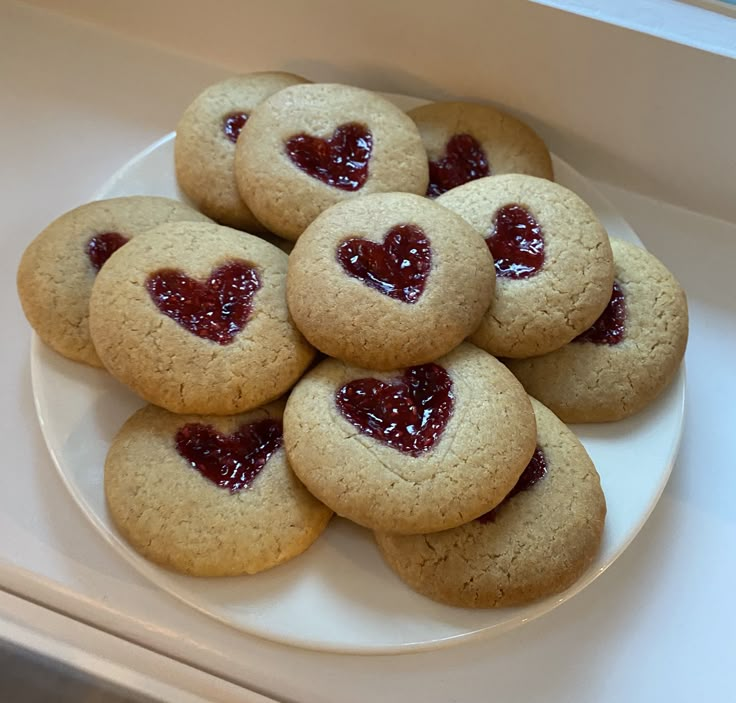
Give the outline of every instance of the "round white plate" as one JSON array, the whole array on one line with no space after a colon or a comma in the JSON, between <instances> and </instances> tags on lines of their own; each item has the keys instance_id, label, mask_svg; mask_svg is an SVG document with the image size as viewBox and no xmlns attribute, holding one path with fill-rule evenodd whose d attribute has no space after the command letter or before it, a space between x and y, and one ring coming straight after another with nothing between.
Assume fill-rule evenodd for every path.
<instances>
[{"instance_id":1,"label":"round white plate","mask_svg":"<svg viewBox=\"0 0 736 703\"><path fill-rule=\"evenodd\" d=\"M55 354L34 337L31 349L32 376L37 412L47 445L62 477L80 508L107 540L132 565L161 588L199 610L236 628L268 639L312 649L369 654L413 651L448 645L480 634L499 633L541 616L583 589L618 557L640 529L654 507L669 477L681 434L684 400L684 374L682 370L666 393L647 410L630 419L613 424L574 427L599 470L608 506L603 545L595 562L575 585L561 594L527 606L494 610L469 610L442 606L411 592L383 562L369 532L341 519L334 519L323 536L306 553L284 565L258 575L218 579L199 579L169 572L143 559L120 538L108 515L103 492L103 465L110 442L121 425L143 402L102 371L77 364ZM173 133L152 145L117 172L98 194L98 198L142 194L179 197L173 167ZM599 215L610 234L639 243L638 238L613 208L580 174L556 157L556 179L582 196ZM398 100L403 108L417 103Z\"/></svg>"}]
</instances>

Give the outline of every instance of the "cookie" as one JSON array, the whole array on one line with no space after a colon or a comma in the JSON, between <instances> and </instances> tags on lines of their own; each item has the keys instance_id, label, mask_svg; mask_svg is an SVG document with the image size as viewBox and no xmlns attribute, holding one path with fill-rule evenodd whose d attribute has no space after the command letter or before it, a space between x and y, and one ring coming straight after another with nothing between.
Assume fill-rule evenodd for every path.
<instances>
[{"instance_id":1,"label":"cookie","mask_svg":"<svg viewBox=\"0 0 736 703\"><path fill-rule=\"evenodd\" d=\"M244 128L236 149L235 172L240 194L257 218L274 233L289 239L296 239L319 214L333 204L370 193L397 191L424 194L428 180L428 169L423 144L414 123L401 110L381 96L355 87L333 84L308 84L289 87L270 97L254 110Z\"/></svg>"},{"instance_id":2,"label":"cookie","mask_svg":"<svg viewBox=\"0 0 736 703\"><path fill-rule=\"evenodd\" d=\"M375 537L384 559L406 584L424 596L448 605L475 608L489 608L521 605L563 591L577 581L591 564L600 547L606 512L606 503L594 465L577 437L550 411L537 401L532 400L537 424L537 446L532 459L509 496L496 508L479 518L457 528L433 534L405 536L377 533Z\"/></svg>"},{"instance_id":3,"label":"cookie","mask_svg":"<svg viewBox=\"0 0 736 703\"><path fill-rule=\"evenodd\" d=\"M24 312L30 324L42 340L57 352L70 359L98 367L102 365L90 338L88 320L89 297L97 273L110 255L129 240L156 225L168 222L187 221L209 222L208 218L183 203L163 197L133 196L91 202L67 212L48 225L29 245L22 256L17 273L17 289Z\"/></svg>"},{"instance_id":4,"label":"cookie","mask_svg":"<svg viewBox=\"0 0 736 703\"><path fill-rule=\"evenodd\" d=\"M688 313L686 296L676 279L656 257L631 243L611 238L615 263L615 284L606 309L594 325L571 343L554 352L536 358L507 361L509 367L531 394L546 404L565 422L580 423L616 421L637 413L654 400L672 381L684 356L688 335Z\"/></svg>"},{"instance_id":5,"label":"cookie","mask_svg":"<svg viewBox=\"0 0 736 703\"><path fill-rule=\"evenodd\" d=\"M461 217L420 196L401 193L369 195L334 205L319 216L299 238L291 255L287 283L287 300L295 323L313 345L326 354L365 368L389 370L430 361L451 351L478 326L492 299L495 277L491 257L482 238Z\"/></svg>"},{"instance_id":6,"label":"cookie","mask_svg":"<svg viewBox=\"0 0 736 703\"><path fill-rule=\"evenodd\" d=\"M90 300L90 331L100 358L110 373L146 400L174 412L221 415L245 412L281 396L292 386L309 365L315 352L294 326L288 314L285 292L288 255L258 237L214 224L180 223L160 226L139 237L115 254L97 277Z\"/></svg>"},{"instance_id":7,"label":"cookie","mask_svg":"<svg viewBox=\"0 0 736 703\"><path fill-rule=\"evenodd\" d=\"M143 407L128 420L112 442L105 464L104 487L110 516L123 537L143 556L170 569L197 576L226 576L258 573L300 555L320 536L333 513L311 496L290 470L283 447L282 428L282 403L278 402L241 415L226 417L173 414L153 406Z\"/></svg>"},{"instance_id":8,"label":"cookie","mask_svg":"<svg viewBox=\"0 0 736 703\"><path fill-rule=\"evenodd\" d=\"M519 173L553 180L553 169L550 154L543 140L527 125L509 114L488 105L460 102L438 102L420 106L408 112L418 127L429 159L429 182L427 196L435 197L465 183L482 177L514 173Z\"/></svg>"},{"instance_id":9,"label":"cookie","mask_svg":"<svg viewBox=\"0 0 736 703\"><path fill-rule=\"evenodd\" d=\"M221 224L252 232L262 232L264 228L241 199L236 186L234 174L235 146L242 128L256 106L266 98L288 86L307 82L304 78L289 73L275 72L261 72L231 77L208 87L185 110L176 128L175 149L175 165L177 181L182 191L198 209Z\"/></svg>"},{"instance_id":10,"label":"cookie","mask_svg":"<svg viewBox=\"0 0 736 703\"><path fill-rule=\"evenodd\" d=\"M536 433L533 411L524 389L499 361L472 345L464 344L435 362L388 373L376 373L329 358L307 374L291 392L284 415L284 442L291 466L310 492L340 515L368 528L397 533L416 533L443 530L467 522L497 505L513 487L534 452Z\"/></svg>"},{"instance_id":11,"label":"cookie","mask_svg":"<svg viewBox=\"0 0 736 703\"><path fill-rule=\"evenodd\" d=\"M495 301L469 340L496 356L519 358L540 355L561 347L590 326L602 312L608 302L613 282L613 258L607 233L589 206L573 192L553 182L529 176L512 174L476 180L454 189L439 197L436 202L462 216L485 238L495 262L496 280Z\"/></svg>"}]
</instances>

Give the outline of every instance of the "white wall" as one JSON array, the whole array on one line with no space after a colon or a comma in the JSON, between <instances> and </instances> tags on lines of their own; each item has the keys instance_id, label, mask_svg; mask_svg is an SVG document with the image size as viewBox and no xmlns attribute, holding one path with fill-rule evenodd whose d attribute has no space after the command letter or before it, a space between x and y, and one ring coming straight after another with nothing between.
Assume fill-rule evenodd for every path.
<instances>
[{"instance_id":1,"label":"white wall","mask_svg":"<svg viewBox=\"0 0 736 703\"><path fill-rule=\"evenodd\" d=\"M709 53L521 0L454 0L450 2L383 0L352 4L343 0L276 0L256 2L241 0L108 0L32 0L28 3L58 11L218 65L231 72L278 67L303 73L314 80L351 82L367 87L433 98L462 97L495 101L532 120L557 151L589 175L730 220L736 220L736 138L736 60Z\"/></svg>"}]
</instances>

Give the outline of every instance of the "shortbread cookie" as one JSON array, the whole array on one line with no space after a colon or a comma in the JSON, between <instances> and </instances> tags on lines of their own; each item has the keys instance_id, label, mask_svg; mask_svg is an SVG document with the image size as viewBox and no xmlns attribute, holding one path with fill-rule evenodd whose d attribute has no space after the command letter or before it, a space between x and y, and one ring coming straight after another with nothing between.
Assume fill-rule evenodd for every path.
<instances>
[{"instance_id":1,"label":"shortbread cookie","mask_svg":"<svg viewBox=\"0 0 736 703\"><path fill-rule=\"evenodd\" d=\"M194 415L176 415L154 406L143 407L128 420L113 441L106 460L104 484L109 512L120 533L142 556L169 568L195 576L226 576L263 571L301 554L319 537L333 513L311 496L290 469L282 446L281 402L228 418Z\"/></svg>"},{"instance_id":2,"label":"shortbread cookie","mask_svg":"<svg viewBox=\"0 0 736 703\"><path fill-rule=\"evenodd\" d=\"M667 268L650 253L628 242L611 238L616 268L615 283L607 308L595 324L571 343L556 351L536 358L508 361L508 365L530 393L546 404L565 422L578 423L615 421L634 414L652 402L672 381L684 356L688 335L688 311L685 293Z\"/></svg>"},{"instance_id":3,"label":"shortbread cookie","mask_svg":"<svg viewBox=\"0 0 736 703\"><path fill-rule=\"evenodd\" d=\"M304 78L289 73L277 72L261 72L231 77L206 88L185 110L176 128L175 149L176 176L181 190L201 211L219 223L251 232L260 232L264 229L241 199L236 186L234 174L235 146L242 128L256 106L269 96L289 86L307 82Z\"/></svg>"},{"instance_id":4,"label":"shortbread cookie","mask_svg":"<svg viewBox=\"0 0 736 703\"><path fill-rule=\"evenodd\" d=\"M268 98L252 112L236 148L236 177L240 194L257 218L273 232L288 239L296 239L315 218L330 205L370 193L399 191L424 194L428 180L428 170L424 148L414 123L397 107L381 96L355 87L332 84L307 84L289 87Z\"/></svg>"},{"instance_id":5,"label":"shortbread cookie","mask_svg":"<svg viewBox=\"0 0 736 703\"><path fill-rule=\"evenodd\" d=\"M451 351L478 326L492 299L495 278L492 259L483 240L473 228L459 216L422 197L410 194L375 194L337 204L323 213L311 224L297 242L290 259L286 297L295 323L309 341L324 353L362 367L387 370L431 361Z\"/></svg>"},{"instance_id":6,"label":"shortbread cookie","mask_svg":"<svg viewBox=\"0 0 736 703\"><path fill-rule=\"evenodd\" d=\"M292 468L313 495L344 517L368 528L397 533L430 532L454 527L481 515L499 503L513 487L533 453L536 439L535 419L526 392L501 363L482 350L465 343L436 362L387 373L375 373L330 358L308 373L291 392L284 416L284 441Z\"/></svg>"},{"instance_id":7,"label":"shortbread cookie","mask_svg":"<svg viewBox=\"0 0 736 703\"><path fill-rule=\"evenodd\" d=\"M496 278L496 298L470 340L495 356L521 358L543 354L563 346L592 324L606 306L613 283L613 258L607 233L589 206L573 192L553 182L529 176L515 174L476 180L454 189L437 199L437 203L459 214L484 236L495 262Z\"/></svg>"},{"instance_id":8,"label":"shortbread cookie","mask_svg":"<svg viewBox=\"0 0 736 703\"><path fill-rule=\"evenodd\" d=\"M244 412L283 395L309 366L315 352L294 326L288 314L285 293L288 255L260 238L214 224L182 223L158 227L133 241L109 261L96 280L90 301L90 330L100 358L110 373L146 400L174 412L223 415Z\"/></svg>"},{"instance_id":9,"label":"shortbread cookie","mask_svg":"<svg viewBox=\"0 0 736 703\"><path fill-rule=\"evenodd\" d=\"M427 196L434 197L472 180L488 176L518 173L549 179L554 178L550 154L542 139L527 125L509 114L488 105L459 102L428 103L412 110L408 114L415 122L421 134L429 159L429 182Z\"/></svg>"},{"instance_id":10,"label":"shortbread cookie","mask_svg":"<svg viewBox=\"0 0 736 703\"><path fill-rule=\"evenodd\" d=\"M533 457L509 496L496 508L476 520L454 529L433 534L404 536L379 533L375 537L386 561L402 580L419 593L442 603L454 606L484 608L521 605L562 591L578 580L590 565L600 548L606 511L606 503L594 465L578 439L554 414L537 401L532 400L537 422L537 446Z\"/></svg>"},{"instance_id":11,"label":"shortbread cookie","mask_svg":"<svg viewBox=\"0 0 736 703\"><path fill-rule=\"evenodd\" d=\"M163 197L133 196L91 202L68 212L56 219L34 239L24 252L17 274L17 284L20 300L27 319L41 339L57 352L70 359L99 367L101 363L90 338L88 322L89 297L96 274L110 255L129 240L152 227L166 222L189 221L209 222L208 218L183 203Z\"/></svg>"}]
</instances>

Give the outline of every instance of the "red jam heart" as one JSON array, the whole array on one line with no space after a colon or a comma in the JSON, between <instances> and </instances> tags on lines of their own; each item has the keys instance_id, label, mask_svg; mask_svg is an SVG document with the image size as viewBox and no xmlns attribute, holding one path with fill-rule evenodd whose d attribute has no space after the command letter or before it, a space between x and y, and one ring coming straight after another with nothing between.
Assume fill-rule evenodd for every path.
<instances>
[{"instance_id":1,"label":"red jam heart","mask_svg":"<svg viewBox=\"0 0 736 703\"><path fill-rule=\"evenodd\" d=\"M496 214L490 235L486 238L486 242L493 257L497 276L514 279L526 279L538 273L544 262L544 240L541 227L536 220L522 205L510 204L499 209Z\"/></svg>"},{"instance_id":2,"label":"red jam heart","mask_svg":"<svg viewBox=\"0 0 736 703\"><path fill-rule=\"evenodd\" d=\"M386 235L382 244L359 238L348 239L340 244L337 250L337 258L343 269L352 277L360 280L368 286L391 298L410 304L417 302L424 290L427 278L430 274L432 257L429 241L423 231L415 225L405 224L393 227Z\"/></svg>"},{"instance_id":3,"label":"red jam heart","mask_svg":"<svg viewBox=\"0 0 736 703\"><path fill-rule=\"evenodd\" d=\"M129 241L126 237L116 232L104 232L94 236L88 241L86 250L89 260L97 273L115 251L116 251Z\"/></svg>"},{"instance_id":4,"label":"red jam heart","mask_svg":"<svg viewBox=\"0 0 736 703\"><path fill-rule=\"evenodd\" d=\"M250 486L272 456L283 445L282 424L279 420L266 419L241 426L235 433L228 435L220 433L211 426L193 422L178 429L175 440L178 453L206 478L221 488L228 488L231 494Z\"/></svg>"},{"instance_id":5,"label":"red jam heart","mask_svg":"<svg viewBox=\"0 0 736 703\"><path fill-rule=\"evenodd\" d=\"M160 270L149 277L146 286L151 298L160 311L196 336L210 340L224 346L230 344L247 323L251 315L253 298L262 285L256 269L243 262L234 261L215 269L206 281L202 282L191 278L181 271L173 269Z\"/></svg>"},{"instance_id":6,"label":"red jam heart","mask_svg":"<svg viewBox=\"0 0 736 703\"><path fill-rule=\"evenodd\" d=\"M497 511L511 498L521 492L529 489L546 475L547 471L546 457L538 445L529 463L512 489L502 502L494 508L477 519L477 521L485 524L489 522L495 522Z\"/></svg>"},{"instance_id":7,"label":"red jam heart","mask_svg":"<svg viewBox=\"0 0 736 703\"><path fill-rule=\"evenodd\" d=\"M429 161L429 184L427 192L428 197L435 198L445 192L470 181L490 175L490 169L486 155L479 142L471 134L456 134L451 137L445 148L445 156L436 161Z\"/></svg>"},{"instance_id":8,"label":"red jam heart","mask_svg":"<svg viewBox=\"0 0 736 703\"><path fill-rule=\"evenodd\" d=\"M618 283L614 281L612 293L610 300L603 312L592 326L573 340L575 342L589 342L600 344L616 345L623 341L624 337L626 312L625 297Z\"/></svg>"},{"instance_id":9,"label":"red jam heart","mask_svg":"<svg viewBox=\"0 0 736 703\"><path fill-rule=\"evenodd\" d=\"M372 378L357 379L342 386L336 393L336 404L341 414L362 433L398 450L416 457L432 448L444 431L453 411L454 399L452 379L443 367L431 363L406 369L401 377L385 382Z\"/></svg>"},{"instance_id":10,"label":"red jam heart","mask_svg":"<svg viewBox=\"0 0 736 703\"><path fill-rule=\"evenodd\" d=\"M240 112L236 112L228 115L223 119L222 128L225 135L231 142L236 143L242 129L248 118L247 114Z\"/></svg>"},{"instance_id":11,"label":"red jam heart","mask_svg":"<svg viewBox=\"0 0 736 703\"><path fill-rule=\"evenodd\" d=\"M286 143L286 150L293 163L310 176L339 189L349 191L356 191L364 185L368 177L368 164L372 151L373 140L372 135L365 126L355 123L349 123L338 126L330 138L324 139L305 134L301 134L291 137Z\"/></svg>"}]
</instances>

